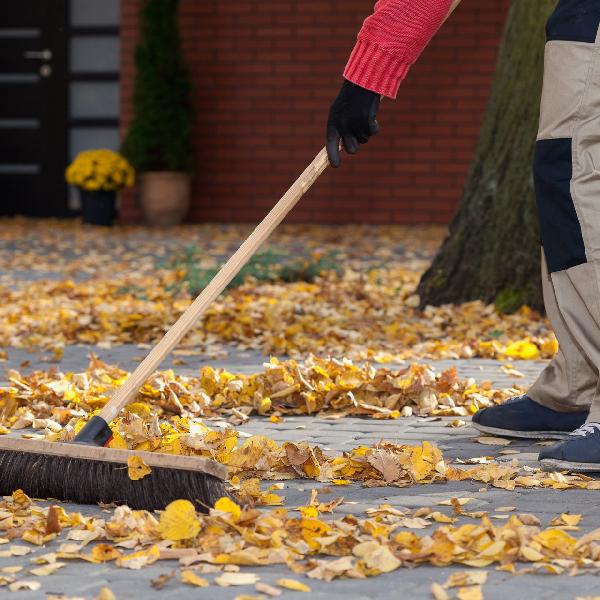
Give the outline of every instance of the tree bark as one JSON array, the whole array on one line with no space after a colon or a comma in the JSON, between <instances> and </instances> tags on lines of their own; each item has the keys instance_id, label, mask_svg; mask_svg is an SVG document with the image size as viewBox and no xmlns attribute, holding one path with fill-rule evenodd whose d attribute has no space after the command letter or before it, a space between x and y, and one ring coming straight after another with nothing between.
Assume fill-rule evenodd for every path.
<instances>
[{"instance_id":1,"label":"tree bark","mask_svg":"<svg viewBox=\"0 0 600 600\"><path fill-rule=\"evenodd\" d=\"M556 4L556 0L513 0L499 54L496 74L478 145L462 201L445 240L428 270L424 273L418 288L422 306L478 300L495 303L500 310L511 312L525 304L543 311L540 274L540 246L531 167L538 122L542 81L545 38L545 23Z\"/></svg>"}]
</instances>

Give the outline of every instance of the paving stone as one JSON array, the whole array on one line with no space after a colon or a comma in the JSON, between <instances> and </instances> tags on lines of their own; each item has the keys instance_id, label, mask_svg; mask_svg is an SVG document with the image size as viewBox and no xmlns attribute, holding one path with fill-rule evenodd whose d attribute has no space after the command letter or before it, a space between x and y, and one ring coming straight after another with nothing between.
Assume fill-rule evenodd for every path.
<instances>
[{"instance_id":1,"label":"paving stone","mask_svg":"<svg viewBox=\"0 0 600 600\"><path fill-rule=\"evenodd\" d=\"M539 490L517 490L513 492L491 488L477 482L452 482L401 488L364 488L356 484L338 487L307 480L286 481L282 493L289 509L306 503L313 488L330 492L319 495L323 501L343 495L346 501L333 515L353 514L363 516L367 508L386 503L407 511L428 505L450 515L451 508L437 505L439 501L454 497L474 497L466 508L487 511L493 515L496 508L503 506L516 506L516 511L537 513L545 524L561 512L570 511L584 515L580 531L589 531L600 523L600 509L596 497L599 492ZM331 449L331 453L348 450L360 444L377 442L382 438L414 444L426 439L442 446L448 459L492 455L509 461L513 456L497 454L505 447L480 445L472 441L479 433L472 427L453 429L444 425L453 418L445 418L439 421L424 421L413 417L394 421L374 421L350 417L334 421L312 417L286 417L282 423L275 424L263 418L254 417L239 429L250 434L266 434L279 441L304 441ZM178 567L175 561L157 563L138 572L117 569L110 565L70 563L54 576L40 579L43 588L38 592L19 592L18 598L37 600L50 593L93 599L103 585L109 587L119 599L167 600L186 597L232 600L239 594L253 594L253 587L223 588L213 585L205 591L189 588L174 580L159 592L150 587L150 580ZM431 598L430 588L432 581L443 583L451 573L465 567L440 568L425 566L410 570L402 569L391 574L362 581L336 581L328 584L291 574L285 567L243 568L246 572L256 572L264 582L274 584L279 577L293 577L307 582L313 591L307 597L331 600L408 598L418 600ZM598 579L590 576L574 577L554 577L538 575L515 577L491 569L484 590L486 600L528 600L573 598L597 593ZM133 369L148 349L132 346L119 346L108 350L90 346L66 346L63 360L56 366L65 372L85 369L88 354L92 351L108 362L117 362L127 369ZM185 359L188 364L175 366L178 372L193 374L204 364L225 368L233 372L251 373L261 370L265 357L253 352L240 352L234 349L226 359ZM516 380L500 371L501 363L490 360L467 361L431 361L437 370L456 366L459 376L492 381L495 386L510 387ZM18 368L23 359L32 361L29 370L50 367L49 363L40 363L42 355L8 348L9 359L5 367ZM525 441L516 441L508 447L519 451L518 459L532 465L540 447ZM526 375L516 383L524 385L534 380L544 363L515 361L514 367ZM66 505L65 509L89 515L105 516L97 507ZM0 567L19 563L29 568L31 556L0 559ZM36 549L36 555L56 550L57 544L52 542L42 549ZM284 592L281 598L285 600L299 597L295 592ZM473 521L462 517L458 523ZM164 366L173 366L169 359Z\"/></svg>"}]
</instances>

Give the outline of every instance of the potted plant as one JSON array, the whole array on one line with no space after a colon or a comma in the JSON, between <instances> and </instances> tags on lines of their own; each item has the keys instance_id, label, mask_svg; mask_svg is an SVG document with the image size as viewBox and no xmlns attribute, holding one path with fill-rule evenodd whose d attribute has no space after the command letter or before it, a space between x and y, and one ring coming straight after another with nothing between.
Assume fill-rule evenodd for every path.
<instances>
[{"instance_id":1,"label":"potted plant","mask_svg":"<svg viewBox=\"0 0 600 600\"><path fill-rule=\"evenodd\" d=\"M178 22L178 12L179 0L144 0L140 18L140 36L135 55L136 71L133 102L134 115L122 149L139 174L140 186L139 200L146 220L150 224L167 226L181 222L189 209L190 197L190 171L192 164L192 137L193 115L191 103L191 78L182 54Z\"/></svg>"},{"instance_id":2,"label":"potted plant","mask_svg":"<svg viewBox=\"0 0 600 600\"><path fill-rule=\"evenodd\" d=\"M126 187L132 186L134 182L134 170L127 160L120 154L107 149L100 149L80 152L66 170L66 179L69 184L79 188L82 208L83 221L90 224L107 226L111 226L117 214L116 205L116 193Z\"/></svg>"}]
</instances>

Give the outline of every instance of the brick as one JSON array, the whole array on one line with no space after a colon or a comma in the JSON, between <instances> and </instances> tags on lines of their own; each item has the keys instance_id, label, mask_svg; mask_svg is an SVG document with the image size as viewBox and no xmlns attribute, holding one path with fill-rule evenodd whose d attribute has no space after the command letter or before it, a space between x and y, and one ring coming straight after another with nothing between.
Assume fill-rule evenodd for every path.
<instances>
[{"instance_id":1,"label":"brick","mask_svg":"<svg viewBox=\"0 0 600 600\"><path fill-rule=\"evenodd\" d=\"M259 221L322 146L327 111L340 86L342 71L363 19L372 11L372 0L232 0L228 1L181 2L180 24L184 51L192 72L197 120L194 132L197 143L191 221ZM464 4L429 45L403 85L397 102L384 101L380 113L381 133L354 157L343 156L343 169L325 174L288 218L290 222L448 223L461 197L489 94L499 44L509 0L490 0L481 6ZM133 53L137 37L136 17L141 0L122 0L121 130L124 135L131 116L134 72ZM121 219L128 222L141 218L133 191L123 193Z\"/></svg>"}]
</instances>

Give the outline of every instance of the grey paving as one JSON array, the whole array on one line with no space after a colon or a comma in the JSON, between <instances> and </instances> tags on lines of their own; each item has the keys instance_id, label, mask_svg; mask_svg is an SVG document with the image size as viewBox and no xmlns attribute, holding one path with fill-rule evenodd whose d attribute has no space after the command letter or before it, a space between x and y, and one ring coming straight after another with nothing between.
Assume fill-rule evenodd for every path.
<instances>
[{"instance_id":1,"label":"grey paving","mask_svg":"<svg viewBox=\"0 0 600 600\"><path fill-rule=\"evenodd\" d=\"M404 488L362 488L358 485L336 488L305 480L286 481L283 492L289 509L305 504L312 488L322 489L323 498L343 495L345 500L336 513L364 515L365 509L384 503L409 509L425 506L435 506L442 500L453 497L468 496L476 499L468 505L474 510L485 510L492 514L500 506L515 506L519 512L534 512L545 523L558 514L569 510L584 515L581 533L595 528L600 522L600 510L595 492L579 491L518 490L511 492L489 488L473 482L456 482ZM377 421L349 418L334 421L313 417L289 417L277 425L262 418L253 418L239 429L249 434L265 434L280 442L288 440L303 440L321 446L331 453L342 452L363 443L369 444L383 439L411 443L427 440L437 443L450 459L498 454L504 448L477 444L473 427L447 428L448 418L432 421L413 417L396 421ZM153 590L150 580L179 568L177 563L162 561L140 571L118 569L113 566L71 563L55 575L47 578L26 577L20 573L19 578L38 580L43 584L38 592L19 592L16 598L44 598L50 593L70 597L94 598L102 586L109 587L119 599L189 598L234 599L238 594L255 594L253 587L223 588L213 585L206 589L186 587L175 578L160 591ZM424 566L414 569L401 569L391 574L362 581L342 580L329 583L307 580L313 591L305 597L339 600L346 599L431 598L430 587L432 582L443 583L451 572L465 568L439 568ZM485 598L504 600L508 595L515 600L574 598L598 593L598 579L590 575L576 577L533 575L516 577L490 569L489 579L484 588ZM517 380L501 371L501 363L489 360L466 361L439 361L431 363L438 369L456 366L460 376L492 381L496 386L528 385L544 365L540 361L514 364L526 377ZM106 348L73 346L65 348L64 358L54 366L66 372L85 369L88 353L94 352L107 361L132 369L143 356L146 348L133 346ZM232 349L227 358L202 360L197 357L184 359L187 364L174 366L180 372L195 373L202 364L224 367L235 372L254 372L260 369L266 357ZM48 367L43 354L9 349L9 359L3 366L26 371ZM294 576L284 567L245 568L259 575L262 581L274 584L278 578ZM510 457L533 463L539 447L526 441L515 441L509 447L521 453ZM31 569L30 557L54 550L58 544L52 543L28 556L0 559L0 568L19 564ZM100 514L100 508L69 505L66 510L79 510L87 514ZM285 599L299 597L296 592L286 592L280 597ZM0 587L0 597L8 597L9 593ZM448 512L448 507L440 506L440 510ZM164 366L172 366L170 359Z\"/></svg>"}]
</instances>

